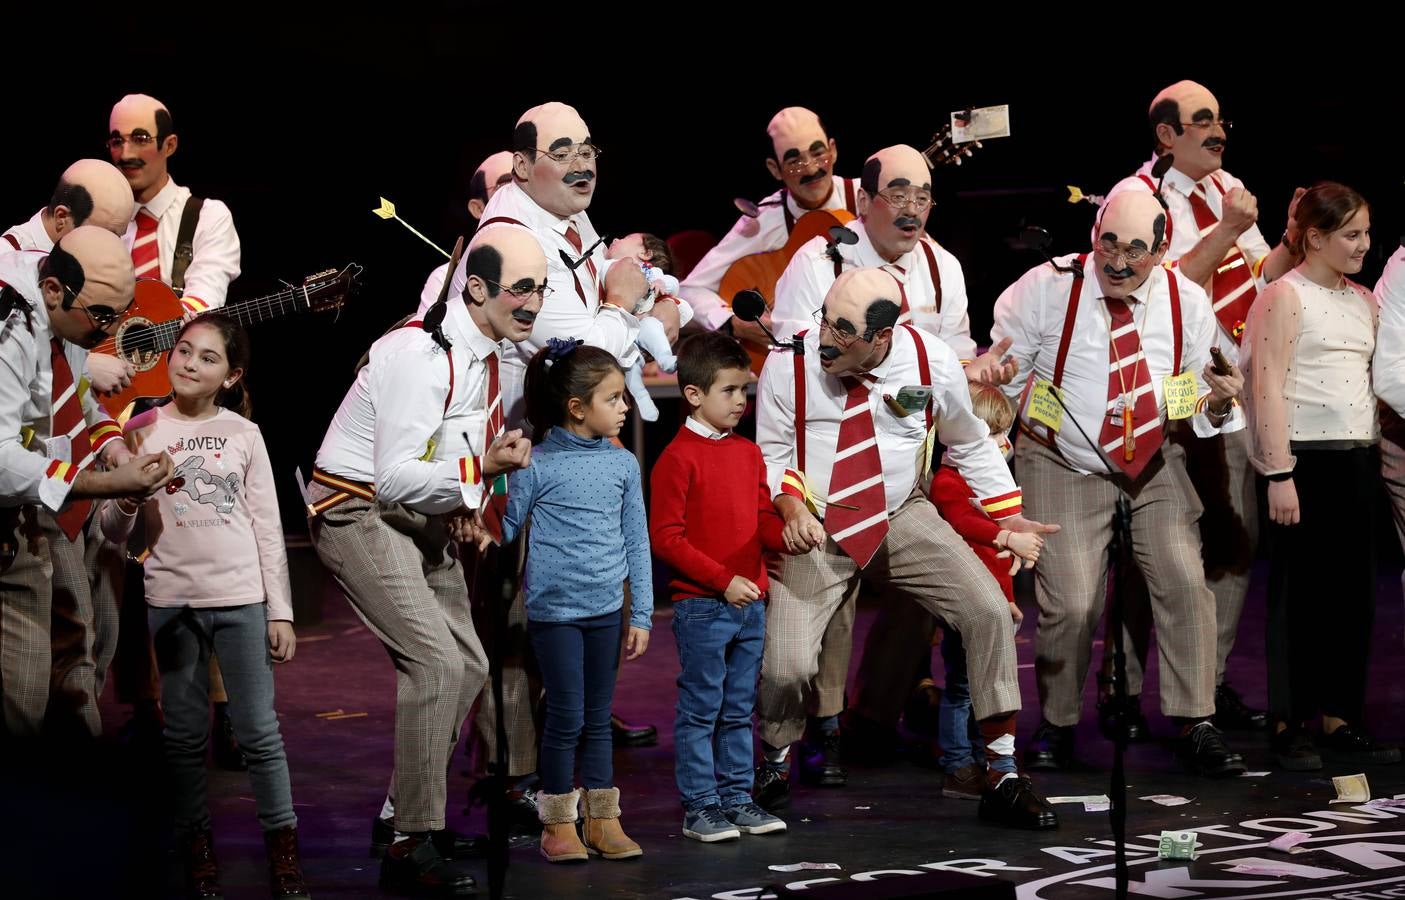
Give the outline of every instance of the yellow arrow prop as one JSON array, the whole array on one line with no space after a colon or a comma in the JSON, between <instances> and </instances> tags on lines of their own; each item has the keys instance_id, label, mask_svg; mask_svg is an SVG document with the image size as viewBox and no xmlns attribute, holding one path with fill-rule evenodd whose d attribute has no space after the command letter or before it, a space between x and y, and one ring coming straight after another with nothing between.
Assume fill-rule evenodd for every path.
<instances>
[{"instance_id":1,"label":"yellow arrow prop","mask_svg":"<svg viewBox=\"0 0 1405 900\"><path fill-rule=\"evenodd\" d=\"M1075 204L1081 202L1086 202L1092 205L1099 206L1104 202L1105 197L1100 195L1091 195L1085 194L1076 186L1068 185L1067 189L1069 193L1068 203Z\"/></svg>"},{"instance_id":2,"label":"yellow arrow prop","mask_svg":"<svg viewBox=\"0 0 1405 900\"><path fill-rule=\"evenodd\" d=\"M384 220L394 219L416 236L435 249L446 258L450 258L450 254L432 241L419 231L398 216L394 204L382 196L380 202L380 207L372 210L373 214Z\"/></svg>"}]
</instances>

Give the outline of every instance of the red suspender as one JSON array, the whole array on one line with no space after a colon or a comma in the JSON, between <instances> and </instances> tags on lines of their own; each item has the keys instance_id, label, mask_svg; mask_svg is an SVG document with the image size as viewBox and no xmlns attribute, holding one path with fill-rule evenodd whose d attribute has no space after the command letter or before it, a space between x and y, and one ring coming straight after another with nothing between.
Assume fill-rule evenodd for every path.
<instances>
[{"instance_id":1,"label":"red suspender","mask_svg":"<svg viewBox=\"0 0 1405 900\"><path fill-rule=\"evenodd\" d=\"M842 179L844 185L846 208L852 214L857 215L856 194L852 179Z\"/></svg>"},{"instance_id":2,"label":"red suspender","mask_svg":"<svg viewBox=\"0 0 1405 900\"><path fill-rule=\"evenodd\" d=\"M518 225L523 227L527 227L525 224L518 220L509 217L501 216L495 216L478 224L478 230L490 225L500 223Z\"/></svg>"},{"instance_id":3,"label":"red suspender","mask_svg":"<svg viewBox=\"0 0 1405 900\"><path fill-rule=\"evenodd\" d=\"M792 232L796 220L789 208L788 201L788 191L782 188L781 195L781 206L784 216L785 227L787 236Z\"/></svg>"},{"instance_id":4,"label":"red suspender","mask_svg":"<svg viewBox=\"0 0 1405 900\"><path fill-rule=\"evenodd\" d=\"M1056 359L1053 381L1053 387L1060 387L1073 332L1076 315L1084 282L1083 270L1087 259L1087 254L1080 254L1076 261L1078 272L1074 276L1065 313L1064 326Z\"/></svg>"},{"instance_id":5,"label":"red suspender","mask_svg":"<svg viewBox=\"0 0 1405 900\"><path fill-rule=\"evenodd\" d=\"M16 238L8 234L4 234L3 237L15 250L20 250L22 249Z\"/></svg>"},{"instance_id":6,"label":"red suspender","mask_svg":"<svg viewBox=\"0 0 1405 900\"><path fill-rule=\"evenodd\" d=\"M1053 385L1059 388L1070 345L1082 288L1085 279L1080 276L1075 276L1070 292L1063 329L1057 356L1053 380ZM1166 269L1170 299L1174 349L1173 374L1181 374L1183 351L1183 339L1182 316L1178 279L1174 272ZM1083 253L1076 261L1081 272L1088 256Z\"/></svg>"},{"instance_id":7,"label":"red suspender","mask_svg":"<svg viewBox=\"0 0 1405 900\"><path fill-rule=\"evenodd\" d=\"M806 384L803 354L792 353L795 384L795 399L796 468L804 473L806 460L805 439ZM917 355L920 380L924 387L930 387L932 383L929 360L925 348L925 344L917 330L908 324L900 326L908 331L914 342ZM925 408L926 430L931 431L934 419L932 409L933 404L930 398ZM809 330L798 332L795 337L803 340Z\"/></svg>"},{"instance_id":8,"label":"red suspender","mask_svg":"<svg viewBox=\"0 0 1405 900\"><path fill-rule=\"evenodd\" d=\"M800 472L805 472L805 423L806 401L806 382L803 361L803 355L799 353L792 353L794 367L795 389L795 423L797 455L796 460L796 467ZM798 333L795 337L803 341L808 329Z\"/></svg>"},{"instance_id":9,"label":"red suspender","mask_svg":"<svg viewBox=\"0 0 1405 900\"><path fill-rule=\"evenodd\" d=\"M922 386L930 387L932 383L929 360L925 349L925 345L918 331L910 325L905 324L901 326L908 331L913 339L916 347L919 371ZM930 398L925 409L926 427L929 432L933 424L932 402Z\"/></svg>"},{"instance_id":10,"label":"red suspender","mask_svg":"<svg viewBox=\"0 0 1405 900\"><path fill-rule=\"evenodd\" d=\"M924 238L919 241L925 253L934 290L934 301L937 314L941 312L943 294L940 274L934 250L931 245Z\"/></svg>"},{"instance_id":11,"label":"red suspender","mask_svg":"<svg viewBox=\"0 0 1405 900\"><path fill-rule=\"evenodd\" d=\"M444 404L444 413L447 414L449 408L452 400L455 382L455 371L452 350L445 352L448 359L450 380L449 387L449 391ZM422 329L423 325L423 320L414 320L405 323L404 328L417 328Z\"/></svg>"},{"instance_id":12,"label":"red suspender","mask_svg":"<svg viewBox=\"0 0 1405 900\"><path fill-rule=\"evenodd\" d=\"M1166 218L1166 239L1168 246L1171 241L1173 232L1173 225L1169 210L1165 208ZM1154 196L1158 193L1156 183L1148 175L1140 174L1137 177L1146 184Z\"/></svg>"},{"instance_id":13,"label":"red suspender","mask_svg":"<svg viewBox=\"0 0 1405 900\"><path fill-rule=\"evenodd\" d=\"M1182 359L1182 349L1183 339L1181 307L1177 275L1173 272L1167 269L1168 285L1170 297L1174 348L1174 362L1173 375L1181 375Z\"/></svg>"}]
</instances>

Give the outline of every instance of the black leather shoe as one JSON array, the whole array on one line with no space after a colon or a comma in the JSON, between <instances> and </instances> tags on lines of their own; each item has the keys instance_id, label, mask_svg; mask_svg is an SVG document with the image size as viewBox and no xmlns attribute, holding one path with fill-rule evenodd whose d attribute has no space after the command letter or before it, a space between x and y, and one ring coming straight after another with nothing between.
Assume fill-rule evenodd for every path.
<instances>
[{"instance_id":1,"label":"black leather shoe","mask_svg":"<svg viewBox=\"0 0 1405 900\"><path fill-rule=\"evenodd\" d=\"M1246 766L1241 755L1231 750L1226 743L1221 732L1207 720L1196 724L1189 732L1178 739L1178 753L1184 765L1193 773L1211 777L1236 777L1246 772Z\"/></svg>"},{"instance_id":2,"label":"black leather shoe","mask_svg":"<svg viewBox=\"0 0 1405 900\"><path fill-rule=\"evenodd\" d=\"M212 755L217 767L230 771L243 771L247 769L247 762L235 738L232 722L228 714L227 703L215 703L214 708L214 726L211 732Z\"/></svg>"},{"instance_id":3,"label":"black leather shoe","mask_svg":"<svg viewBox=\"0 0 1405 900\"><path fill-rule=\"evenodd\" d=\"M1059 824L1056 812L1043 798L1036 793L1029 778L1023 775L1004 779L996 788L989 789L981 796L978 813L980 820L1007 827L1038 830L1057 828Z\"/></svg>"},{"instance_id":4,"label":"black leather shoe","mask_svg":"<svg viewBox=\"0 0 1405 900\"><path fill-rule=\"evenodd\" d=\"M470 895L476 891L476 879L459 865L443 858L428 835L419 834L393 844L382 858L378 885L385 891L413 897L453 897Z\"/></svg>"},{"instance_id":5,"label":"black leather shoe","mask_svg":"<svg viewBox=\"0 0 1405 900\"><path fill-rule=\"evenodd\" d=\"M1055 771L1069 768L1073 760L1074 728L1070 726L1055 726L1045 720L1041 722L1024 754L1025 768L1032 770Z\"/></svg>"},{"instance_id":6,"label":"black leather shoe","mask_svg":"<svg viewBox=\"0 0 1405 900\"><path fill-rule=\"evenodd\" d=\"M1323 760L1308 731L1299 727L1290 727L1282 731L1276 733L1271 740L1271 750L1279 766L1287 771L1317 771L1323 767Z\"/></svg>"},{"instance_id":7,"label":"black leather shoe","mask_svg":"<svg viewBox=\"0 0 1405 900\"><path fill-rule=\"evenodd\" d=\"M1402 761L1400 748L1378 743L1363 729L1344 724L1330 734L1324 734L1320 741L1321 750L1334 761L1355 764L1392 764Z\"/></svg>"},{"instance_id":8,"label":"black leather shoe","mask_svg":"<svg viewBox=\"0 0 1405 900\"><path fill-rule=\"evenodd\" d=\"M486 836L468 836L448 828L431 832L431 839L442 856L449 860L473 859L487 856L488 840ZM393 821L375 817L372 825L370 849L370 857L379 858L383 856L393 841L394 835Z\"/></svg>"},{"instance_id":9,"label":"black leather shoe","mask_svg":"<svg viewBox=\"0 0 1405 900\"><path fill-rule=\"evenodd\" d=\"M1263 710L1255 709L1247 705L1237 691L1227 683L1217 686L1215 694L1215 711L1212 720L1216 727L1225 730L1262 731L1268 727L1268 714Z\"/></svg>"},{"instance_id":10,"label":"black leather shoe","mask_svg":"<svg viewBox=\"0 0 1405 900\"><path fill-rule=\"evenodd\" d=\"M536 791L532 789L522 790L514 789L506 792L508 807L509 830L511 834L524 836L540 834L542 825L539 819L536 798ZM494 776L488 776L478 780L469 790L468 798L469 804L464 810L465 815L470 814L475 806L487 806L491 792L501 784Z\"/></svg>"},{"instance_id":11,"label":"black leather shoe","mask_svg":"<svg viewBox=\"0 0 1405 900\"><path fill-rule=\"evenodd\" d=\"M770 812L785 808L790 801L789 769L776 768L763 762L755 771L754 779L753 798L757 805Z\"/></svg>"},{"instance_id":12,"label":"black leather shoe","mask_svg":"<svg viewBox=\"0 0 1405 900\"><path fill-rule=\"evenodd\" d=\"M1123 722L1127 743L1131 744L1146 742L1150 737L1149 725L1141 709L1139 695L1126 697L1126 709ZM1100 730L1104 737L1111 741L1115 741L1117 701L1113 696L1104 696L1097 702L1097 712Z\"/></svg>"},{"instance_id":13,"label":"black leather shoe","mask_svg":"<svg viewBox=\"0 0 1405 900\"><path fill-rule=\"evenodd\" d=\"M616 714L611 714L611 727L613 742L615 746L635 747L652 746L657 743L657 728L652 725L641 725L629 723Z\"/></svg>"},{"instance_id":14,"label":"black leather shoe","mask_svg":"<svg viewBox=\"0 0 1405 900\"><path fill-rule=\"evenodd\" d=\"M847 773L841 762L841 738L838 732L826 735L821 735L817 744L811 745L802 745L802 755L799 763L802 783L827 787L843 787L847 782Z\"/></svg>"}]
</instances>

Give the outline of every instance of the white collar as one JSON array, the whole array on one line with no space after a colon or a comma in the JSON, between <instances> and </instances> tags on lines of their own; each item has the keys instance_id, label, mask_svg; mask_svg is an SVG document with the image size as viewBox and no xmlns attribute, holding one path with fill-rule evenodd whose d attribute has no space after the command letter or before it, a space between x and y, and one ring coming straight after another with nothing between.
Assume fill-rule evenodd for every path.
<instances>
[{"instance_id":1,"label":"white collar","mask_svg":"<svg viewBox=\"0 0 1405 900\"><path fill-rule=\"evenodd\" d=\"M732 432L717 432L708 425L699 421L694 415L689 415L685 421L685 426L691 431L703 437L713 440L720 440L728 436Z\"/></svg>"}]
</instances>

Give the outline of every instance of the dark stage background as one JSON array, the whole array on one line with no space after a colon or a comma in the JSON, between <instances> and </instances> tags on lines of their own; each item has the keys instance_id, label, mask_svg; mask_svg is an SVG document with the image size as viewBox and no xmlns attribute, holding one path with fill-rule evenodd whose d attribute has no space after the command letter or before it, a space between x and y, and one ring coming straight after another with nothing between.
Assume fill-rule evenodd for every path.
<instances>
[{"instance_id":1,"label":"dark stage background","mask_svg":"<svg viewBox=\"0 0 1405 900\"><path fill-rule=\"evenodd\" d=\"M363 350L387 325L414 309L425 274L443 260L402 228L370 214L381 195L393 200L402 216L446 247L472 226L464 206L469 176L487 154L506 148L518 114L541 101L558 98L579 108L604 152L591 218L603 234L705 228L720 237L736 218L732 196L759 198L776 187L763 167L766 122L777 108L798 103L817 110L840 147L839 173L856 174L871 151L901 141L921 147L954 108L1009 102L1014 136L990 144L965 166L939 171L930 230L966 267L973 336L985 342L995 296L1038 259L1005 243L1026 221L1050 228L1059 253L1085 249L1093 207L1066 203L1066 184L1101 194L1151 155L1145 108L1158 88L1184 77L1209 85L1234 123L1225 162L1259 197L1261 231L1276 243L1293 186L1331 177L1358 187L1374 205L1375 247L1360 280L1371 286L1403 230L1401 172L1393 55L1357 22L1294 17L1295 34L1251 22L1191 26L1167 11L1120 6L1032 22L1022 12L990 6L956 15L926 3L877 7L666 5L635 9L604 5L404 3L366 15L345 6L190 5L167 12L148 7L66 8L63 18L10 30L2 223L20 223L45 202L59 173L77 157L103 157L108 109L125 92L149 92L170 106L182 144L170 167L176 181L230 205L243 246L243 269L230 298L251 298L314 271L355 261L366 267L363 291L339 318L306 315L255 328L251 381L256 417L269 441L289 531L303 531L292 467L307 468Z\"/></svg>"}]
</instances>

